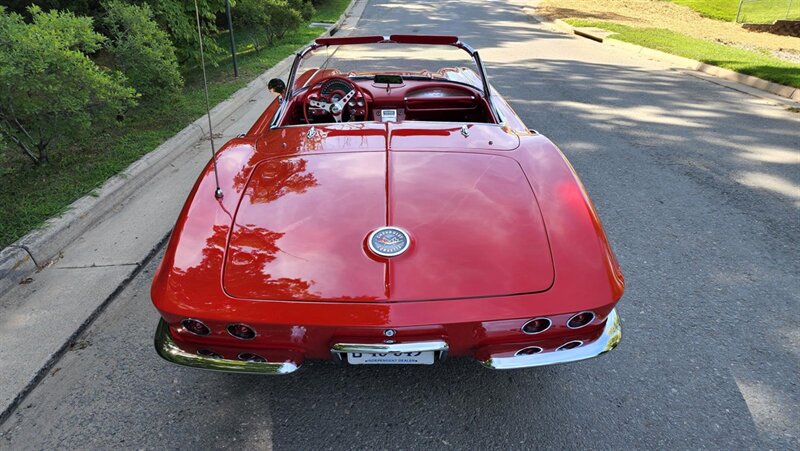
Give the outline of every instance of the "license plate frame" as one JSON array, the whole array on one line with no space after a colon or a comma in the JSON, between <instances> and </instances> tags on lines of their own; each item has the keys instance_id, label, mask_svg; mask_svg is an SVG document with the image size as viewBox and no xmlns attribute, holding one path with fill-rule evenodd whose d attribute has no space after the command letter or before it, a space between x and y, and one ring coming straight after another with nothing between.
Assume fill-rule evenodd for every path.
<instances>
[{"instance_id":1,"label":"license plate frame","mask_svg":"<svg viewBox=\"0 0 800 451\"><path fill-rule=\"evenodd\" d=\"M417 351L413 352L347 352L345 359L348 364L355 365L433 365L436 361L438 351Z\"/></svg>"}]
</instances>

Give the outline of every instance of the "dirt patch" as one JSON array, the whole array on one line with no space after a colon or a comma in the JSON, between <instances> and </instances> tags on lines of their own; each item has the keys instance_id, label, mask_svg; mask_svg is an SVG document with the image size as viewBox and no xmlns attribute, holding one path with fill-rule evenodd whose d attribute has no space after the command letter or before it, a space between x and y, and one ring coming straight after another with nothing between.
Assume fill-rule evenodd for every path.
<instances>
[{"instance_id":1,"label":"dirt patch","mask_svg":"<svg viewBox=\"0 0 800 451\"><path fill-rule=\"evenodd\" d=\"M704 18L690 8L661 0L541 0L530 2L537 14L552 19L574 18L610 21L638 27L664 28L694 37L748 49L764 49L783 59L794 60L796 55L800 55L800 38L753 32L743 29L739 24Z\"/></svg>"}]
</instances>

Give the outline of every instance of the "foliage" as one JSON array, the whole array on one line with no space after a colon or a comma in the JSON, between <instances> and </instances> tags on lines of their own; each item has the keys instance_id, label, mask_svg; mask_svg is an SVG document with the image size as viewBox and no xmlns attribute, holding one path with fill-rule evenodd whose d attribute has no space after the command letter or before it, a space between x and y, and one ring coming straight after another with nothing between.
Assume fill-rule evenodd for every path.
<instances>
[{"instance_id":1,"label":"foliage","mask_svg":"<svg viewBox=\"0 0 800 451\"><path fill-rule=\"evenodd\" d=\"M300 13L303 20L308 22L313 17L316 11L314 6L311 0L288 0L289 8L296 10Z\"/></svg>"},{"instance_id":2,"label":"foliage","mask_svg":"<svg viewBox=\"0 0 800 451\"><path fill-rule=\"evenodd\" d=\"M568 23L574 26L583 26L603 28L616 33L611 38L693 59L778 83L800 88L800 64L788 62L761 52L742 49L713 42L695 38L665 29L632 27L609 22L568 19Z\"/></svg>"},{"instance_id":3,"label":"foliage","mask_svg":"<svg viewBox=\"0 0 800 451\"><path fill-rule=\"evenodd\" d=\"M3 2L7 7L10 12L15 12L29 19L28 7L34 5L39 6L42 10L47 11L54 9L69 11L80 16L93 16L100 11L100 0L4 0Z\"/></svg>"},{"instance_id":4,"label":"foliage","mask_svg":"<svg viewBox=\"0 0 800 451\"><path fill-rule=\"evenodd\" d=\"M150 7L159 26L168 33L172 42L176 49L176 53L180 62L194 64L200 61L194 2L194 0L123 0L129 4L145 4ZM32 4L39 5L44 10L56 9L71 11L80 15L86 15L98 18L104 13L100 0L5 0L10 2L12 11L24 13L27 6ZM218 32L214 21L220 13L224 12L225 6L225 0L197 0L201 21L204 37L212 36ZM205 49L211 60L216 56L224 54L224 50L209 39L204 41ZM231 0L232 5L236 1Z\"/></svg>"},{"instance_id":5,"label":"foliage","mask_svg":"<svg viewBox=\"0 0 800 451\"><path fill-rule=\"evenodd\" d=\"M153 12L157 21L161 27L167 30L175 47L178 58L181 63L199 63L200 57L194 1L190 0L146 0ZM204 48L208 60L214 61L226 52L213 40L207 38L216 34L218 30L215 25L216 16L225 11L225 0L197 0L204 40Z\"/></svg>"},{"instance_id":6,"label":"foliage","mask_svg":"<svg viewBox=\"0 0 800 451\"><path fill-rule=\"evenodd\" d=\"M25 23L20 15L8 12L0 6L0 132L36 164L49 161L48 147L61 137L76 139L84 135L94 126L108 121L135 104L135 91L125 85L125 78L121 73L102 70L87 56L101 48L105 38L93 31L91 18L77 16L69 12L52 11L45 13L36 5L29 8L33 23Z\"/></svg>"},{"instance_id":7,"label":"foliage","mask_svg":"<svg viewBox=\"0 0 800 451\"><path fill-rule=\"evenodd\" d=\"M270 19L268 4L270 0L237 0L235 5L232 9L232 13L234 28L245 31L248 37L251 41L256 51L259 51L263 45L262 38L266 38L266 31L270 25Z\"/></svg>"},{"instance_id":8,"label":"foliage","mask_svg":"<svg viewBox=\"0 0 800 451\"><path fill-rule=\"evenodd\" d=\"M59 213L69 204L101 184L109 177L124 169L205 113L205 99L202 87L202 78L198 70L186 74L186 85L179 96L167 103L144 99L141 105L127 113L124 127L112 127L103 133L93 134L88 142L81 146L80 152L62 152L55 154L50 164L38 167L20 164L25 157L18 152L0 157L0 171L9 169L0 176L4 182L0 184L0 248L13 242L50 217ZM208 68L209 94L212 105L224 100L246 84L320 34L320 28L302 27L258 53L244 51L249 44L237 34L237 43L240 47L239 62L239 78L230 77L230 67Z\"/></svg>"},{"instance_id":9,"label":"foliage","mask_svg":"<svg viewBox=\"0 0 800 451\"><path fill-rule=\"evenodd\" d=\"M265 37L268 44L272 45L276 39L280 39L288 33L299 28L304 21L301 11L295 8L309 7L308 13L313 14L313 7L310 2L303 0L237 0L235 6L231 9L234 17L234 28L245 29L257 52L261 47L261 36Z\"/></svg>"},{"instance_id":10,"label":"foliage","mask_svg":"<svg viewBox=\"0 0 800 451\"><path fill-rule=\"evenodd\" d=\"M161 96L170 97L174 95L181 89L183 82L179 69L174 49L168 35L159 28L148 5L130 5L117 0L112 0L105 4L106 14L102 21L108 31L111 41L107 48L116 67L122 70L133 86L145 98Z\"/></svg>"},{"instance_id":11,"label":"foliage","mask_svg":"<svg viewBox=\"0 0 800 451\"><path fill-rule=\"evenodd\" d=\"M266 0L266 5L270 20L267 30L267 38L270 45L277 39L283 38L287 33L296 29L304 22L300 12L291 8L286 0Z\"/></svg>"}]
</instances>

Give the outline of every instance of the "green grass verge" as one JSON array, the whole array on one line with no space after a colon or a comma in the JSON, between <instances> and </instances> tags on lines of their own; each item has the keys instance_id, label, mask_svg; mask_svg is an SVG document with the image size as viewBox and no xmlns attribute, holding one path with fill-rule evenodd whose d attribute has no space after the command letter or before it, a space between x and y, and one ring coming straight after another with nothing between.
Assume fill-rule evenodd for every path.
<instances>
[{"instance_id":1,"label":"green grass verge","mask_svg":"<svg viewBox=\"0 0 800 451\"><path fill-rule=\"evenodd\" d=\"M789 86L800 88L800 65L788 62L761 52L747 50L695 38L668 30L655 28L639 28L608 22L573 19L567 19L566 22L576 27L595 27L605 29L616 33L611 38L635 44L707 63Z\"/></svg>"},{"instance_id":2,"label":"green grass verge","mask_svg":"<svg viewBox=\"0 0 800 451\"><path fill-rule=\"evenodd\" d=\"M788 18L794 20L800 19L800 0L760 0L758 1L744 1L740 15L740 22L751 23L771 23L776 20ZM669 0L675 3L687 6L706 17L726 21L735 21L740 0Z\"/></svg>"},{"instance_id":3,"label":"green grass verge","mask_svg":"<svg viewBox=\"0 0 800 451\"><path fill-rule=\"evenodd\" d=\"M50 164L35 168L12 146L0 142L0 236L0 248L5 247L41 224L48 218L59 214L71 203L82 196L91 193L110 177L118 173L135 161L151 151L205 113L205 102L202 86L202 75L198 69L185 73L186 85L178 98L167 101L159 99L143 103L128 115L118 127L98 133L91 140L69 149L63 149L52 154ZM218 61L218 66L208 68L210 102L214 105L226 99L239 89L287 56L317 37L322 32L320 28L307 26L285 36L271 47L255 52L251 42L246 37L246 32L236 33L239 71L239 79L233 77L230 58ZM223 48L228 49L226 37L219 37L224 43ZM350 1L343 3L342 12Z\"/></svg>"},{"instance_id":4,"label":"green grass verge","mask_svg":"<svg viewBox=\"0 0 800 451\"><path fill-rule=\"evenodd\" d=\"M703 16L724 21L733 21L736 16L739 0L669 0L675 3L686 6L696 11Z\"/></svg>"},{"instance_id":5,"label":"green grass verge","mask_svg":"<svg viewBox=\"0 0 800 451\"><path fill-rule=\"evenodd\" d=\"M350 2L350 0L328 0L328 1L316 7L316 11L311 20L313 22L326 22L333 23L337 21Z\"/></svg>"}]
</instances>

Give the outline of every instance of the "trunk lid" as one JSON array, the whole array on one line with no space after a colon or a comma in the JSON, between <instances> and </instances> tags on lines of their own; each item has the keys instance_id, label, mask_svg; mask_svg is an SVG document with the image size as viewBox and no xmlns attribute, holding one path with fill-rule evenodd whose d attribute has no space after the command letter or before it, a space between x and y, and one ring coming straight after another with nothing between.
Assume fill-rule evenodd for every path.
<instances>
[{"instance_id":1,"label":"trunk lid","mask_svg":"<svg viewBox=\"0 0 800 451\"><path fill-rule=\"evenodd\" d=\"M410 301L509 295L545 291L553 284L554 272L547 236L535 196L520 166L514 159L496 154L441 152L394 151L390 152L354 152L307 155L264 161L254 170L235 217L226 255L223 282L226 292L236 298L290 300L320 300L350 302ZM412 244L404 254L386 259L371 255L366 245L367 237L374 229L388 225L401 227L410 233Z\"/></svg>"}]
</instances>

